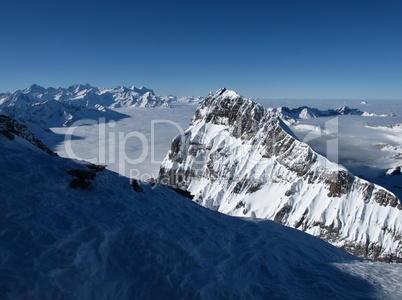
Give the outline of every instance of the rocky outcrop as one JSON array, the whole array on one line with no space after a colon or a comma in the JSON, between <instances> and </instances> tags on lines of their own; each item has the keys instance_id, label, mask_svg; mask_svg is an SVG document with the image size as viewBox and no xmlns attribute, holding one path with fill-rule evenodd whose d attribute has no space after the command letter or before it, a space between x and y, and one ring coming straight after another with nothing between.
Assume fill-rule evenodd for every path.
<instances>
[{"instance_id":1,"label":"rocky outcrop","mask_svg":"<svg viewBox=\"0 0 402 300\"><path fill-rule=\"evenodd\" d=\"M243 98L234 92L222 89L214 94L210 94L197 109L189 128L181 135L175 138L160 170L160 180L164 185L190 193L194 201L206 207L231 215L270 219L282 224L308 232L352 253L381 260L398 261L402 259L402 244L399 237L402 233L402 207L399 200L395 195L381 187L353 175L345 169L313 151L308 145L297 140L289 128L271 111L266 110L258 104Z\"/></svg>"},{"instance_id":2,"label":"rocky outcrop","mask_svg":"<svg viewBox=\"0 0 402 300\"><path fill-rule=\"evenodd\" d=\"M58 155L47 147L28 130L26 126L20 124L13 119L9 117L4 115L0 115L0 134L1 134L10 140L14 140L16 135L26 140L33 145L47 153L53 156Z\"/></svg>"},{"instance_id":3,"label":"rocky outcrop","mask_svg":"<svg viewBox=\"0 0 402 300\"><path fill-rule=\"evenodd\" d=\"M69 186L74 189L82 189L84 190L88 188L92 185L92 181L96 178L97 173L103 171L106 167L105 165L101 165L90 164L86 165L87 169L75 169L67 171L67 173L73 177L73 180L71 181Z\"/></svg>"}]
</instances>

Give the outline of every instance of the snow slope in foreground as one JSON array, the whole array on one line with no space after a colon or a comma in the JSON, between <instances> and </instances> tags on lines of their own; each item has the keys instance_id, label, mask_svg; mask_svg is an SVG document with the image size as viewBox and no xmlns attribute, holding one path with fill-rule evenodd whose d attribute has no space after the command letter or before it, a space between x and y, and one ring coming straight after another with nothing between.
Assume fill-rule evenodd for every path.
<instances>
[{"instance_id":1,"label":"snow slope in foreground","mask_svg":"<svg viewBox=\"0 0 402 300\"><path fill-rule=\"evenodd\" d=\"M84 164L47 154L25 139L3 126L0 136L0 285L0 299L217 299L221 298L274 299L298 298L303 299L345 298L354 299L399 299L402 295L399 284L402 279L402 265L373 263L356 258L316 238L268 221L253 221L230 217L204 208L163 187L152 188L146 184L142 193L134 192L127 179L107 170L97 172L91 186L85 190L69 188L74 177L66 172L77 169L88 170Z\"/></svg>"}]
</instances>

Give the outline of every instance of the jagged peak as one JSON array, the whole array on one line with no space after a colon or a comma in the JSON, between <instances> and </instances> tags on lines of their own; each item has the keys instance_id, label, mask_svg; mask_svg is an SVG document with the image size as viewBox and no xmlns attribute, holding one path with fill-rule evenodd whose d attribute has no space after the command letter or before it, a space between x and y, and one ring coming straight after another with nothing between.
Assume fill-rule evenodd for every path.
<instances>
[{"instance_id":1,"label":"jagged peak","mask_svg":"<svg viewBox=\"0 0 402 300\"><path fill-rule=\"evenodd\" d=\"M277 127L281 127L285 134L291 132L283 122L278 122L277 117L269 111L265 109L262 105L249 99L243 97L233 91L222 88L212 95L207 96L205 99L197 109L191 123L191 125L203 120L207 123L209 123L228 126L229 131L237 138L243 138L247 139L252 138L262 125L262 127L269 123L273 126ZM291 138L296 139L295 134L290 134Z\"/></svg>"},{"instance_id":2,"label":"jagged peak","mask_svg":"<svg viewBox=\"0 0 402 300\"><path fill-rule=\"evenodd\" d=\"M46 88L45 88L41 86L36 84L32 84L30 87L22 91L25 93L42 93L46 92Z\"/></svg>"},{"instance_id":3,"label":"jagged peak","mask_svg":"<svg viewBox=\"0 0 402 300\"><path fill-rule=\"evenodd\" d=\"M67 88L67 90L77 92L85 90L89 90L93 88L89 83L85 83L87 84L75 84Z\"/></svg>"},{"instance_id":4,"label":"jagged peak","mask_svg":"<svg viewBox=\"0 0 402 300\"><path fill-rule=\"evenodd\" d=\"M145 94L149 92L150 94L154 95L154 91L151 89L146 88L145 86L141 86L140 88L133 87L133 90L138 93L141 94Z\"/></svg>"},{"instance_id":5,"label":"jagged peak","mask_svg":"<svg viewBox=\"0 0 402 300\"><path fill-rule=\"evenodd\" d=\"M216 91L215 95L212 96L216 97L227 98L234 99L241 98L241 96L239 94L232 90L229 90L224 87L223 87Z\"/></svg>"},{"instance_id":6,"label":"jagged peak","mask_svg":"<svg viewBox=\"0 0 402 300\"><path fill-rule=\"evenodd\" d=\"M237 107L237 106L246 104L252 106L256 106L263 108L260 104L251 100L252 99L245 98L236 92L232 90L229 90L223 87L215 92L215 94L214 94L210 92L205 99L206 100L202 103L206 106L222 106L222 102L230 103L228 107L228 105L223 105L225 109L229 108L231 106Z\"/></svg>"},{"instance_id":7,"label":"jagged peak","mask_svg":"<svg viewBox=\"0 0 402 300\"><path fill-rule=\"evenodd\" d=\"M209 114L209 119L211 119L212 115L219 115L219 117L229 117L229 119L233 119L239 117L243 115L248 114L248 116L243 116L248 118L252 117L253 118L258 117L259 120L265 112L265 110L262 105L249 99L243 97L234 91L232 90L228 90L225 88L221 88L213 94L211 93L206 97L197 111L199 112L203 111L202 116L203 114L206 118Z\"/></svg>"},{"instance_id":8,"label":"jagged peak","mask_svg":"<svg viewBox=\"0 0 402 300\"><path fill-rule=\"evenodd\" d=\"M221 94L227 90L225 89L227 88L223 87L219 89L218 89L215 94L217 95L221 95Z\"/></svg>"},{"instance_id":9,"label":"jagged peak","mask_svg":"<svg viewBox=\"0 0 402 300\"><path fill-rule=\"evenodd\" d=\"M83 89L88 89L93 87L88 83L84 84L76 84L72 86Z\"/></svg>"}]
</instances>

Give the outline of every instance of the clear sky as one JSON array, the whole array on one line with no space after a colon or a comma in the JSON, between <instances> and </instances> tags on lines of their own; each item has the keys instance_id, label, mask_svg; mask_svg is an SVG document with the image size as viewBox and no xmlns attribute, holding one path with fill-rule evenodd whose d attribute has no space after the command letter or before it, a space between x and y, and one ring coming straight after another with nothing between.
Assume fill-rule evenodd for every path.
<instances>
[{"instance_id":1,"label":"clear sky","mask_svg":"<svg viewBox=\"0 0 402 300\"><path fill-rule=\"evenodd\" d=\"M59 0L0 0L0 92L22 89L34 83L47 87L64 87L77 83L86 83L104 87L142 85L154 89L157 94L190 95L204 95L223 86L232 89L245 96L265 98L305 98L402 99L402 0L306 0L248 1L170 0L157 1L149 0L99 0L95 1Z\"/></svg>"}]
</instances>

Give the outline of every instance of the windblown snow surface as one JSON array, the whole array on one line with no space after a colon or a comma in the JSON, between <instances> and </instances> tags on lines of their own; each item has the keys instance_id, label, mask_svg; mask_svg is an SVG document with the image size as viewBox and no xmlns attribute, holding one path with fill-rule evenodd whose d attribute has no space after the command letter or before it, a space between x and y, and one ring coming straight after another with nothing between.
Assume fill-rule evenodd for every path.
<instances>
[{"instance_id":1,"label":"windblown snow surface","mask_svg":"<svg viewBox=\"0 0 402 300\"><path fill-rule=\"evenodd\" d=\"M143 192L135 192L129 183L129 179L107 170L99 170L88 189L71 189L70 184L74 179L71 170L88 170L87 164L50 155L32 144L33 139L2 126L0 137L0 260L0 299L237 299L401 299L402 293L399 287L402 279L402 266L368 261L356 258L312 236L268 221L234 218L204 208L163 187L143 184Z\"/></svg>"}]
</instances>

